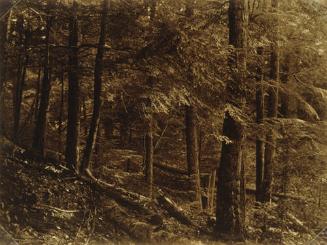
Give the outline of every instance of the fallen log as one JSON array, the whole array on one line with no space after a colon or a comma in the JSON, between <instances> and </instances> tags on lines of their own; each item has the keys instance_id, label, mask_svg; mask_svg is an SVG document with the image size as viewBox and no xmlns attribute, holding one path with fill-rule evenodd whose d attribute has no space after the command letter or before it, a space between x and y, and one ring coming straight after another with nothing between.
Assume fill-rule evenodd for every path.
<instances>
[{"instance_id":1,"label":"fallen log","mask_svg":"<svg viewBox=\"0 0 327 245\"><path fill-rule=\"evenodd\" d=\"M174 167L159 163L154 163L154 167L158 168L162 170L173 174L188 175L187 171L183 169Z\"/></svg>"},{"instance_id":2,"label":"fallen log","mask_svg":"<svg viewBox=\"0 0 327 245\"><path fill-rule=\"evenodd\" d=\"M139 194L128 191L124 189L108 183L94 177L90 171L87 171L85 176L77 176L83 181L89 184L93 188L105 193L109 196L123 205L135 209L139 210L148 215L154 215L154 212L149 209L150 203L151 205L151 200L148 198ZM28 158L36 159L40 159L40 157L36 155L31 151L23 148L14 144L14 143L9 140L5 138L1 138L0 141L1 152L8 154L14 155L16 157L25 159ZM60 154L53 154L53 151L49 151L51 157L58 156Z\"/></svg>"},{"instance_id":3,"label":"fallen log","mask_svg":"<svg viewBox=\"0 0 327 245\"><path fill-rule=\"evenodd\" d=\"M306 233L311 234L309 235L314 235L314 234L309 228L305 226L303 222L301 221L296 217L292 214L288 212L287 211L286 216L292 224L293 228L299 231L299 232Z\"/></svg>"},{"instance_id":4,"label":"fallen log","mask_svg":"<svg viewBox=\"0 0 327 245\"><path fill-rule=\"evenodd\" d=\"M153 227L150 225L144 222L137 220L136 219L131 217L122 209L115 203L113 203L109 206L106 206L106 209L104 214L106 219L111 221L130 236L131 238L136 240L139 242L148 242L152 239Z\"/></svg>"},{"instance_id":5,"label":"fallen log","mask_svg":"<svg viewBox=\"0 0 327 245\"><path fill-rule=\"evenodd\" d=\"M112 198L126 207L136 209L142 212L147 215L154 215L154 213L150 208L151 203L151 199L142 195L132 192L125 190L124 188L118 187L112 184L107 183L101 180L94 177L92 173L88 170L87 169L86 174L87 175L81 176L82 180L87 182L89 184L94 188L100 191L105 193Z\"/></svg>"},{"instance_id":6,"label":"fallen log","mask_svg":"<svg viewBox=\"0 0 327 245\"><path fill-rule=\"evenodd\" d=\"M196 225L187 217L182 208L178 207L172 200L165 196L163 192L160 190L158 190L158 194L157 198L156 198L160 206L165 209L168 213L170 215L175 218L175 219L181 223L186 225L190 225L196 227Z\"/></svg>"}]
</instances>

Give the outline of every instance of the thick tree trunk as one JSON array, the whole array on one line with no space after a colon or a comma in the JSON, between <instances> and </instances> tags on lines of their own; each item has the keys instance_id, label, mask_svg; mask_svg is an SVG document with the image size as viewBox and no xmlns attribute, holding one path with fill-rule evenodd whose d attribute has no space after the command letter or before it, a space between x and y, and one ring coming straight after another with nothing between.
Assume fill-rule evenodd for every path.
<instances>
[{"instance_id":1,"label":"thick tree trunk","mask_svg":"<svg viewBox=\"0 0 327 245\"><path fill-rule=\"evenodd\" d=\"M197 202L199 203L199 207L202 208L201 185L200 181L199 158L199 152L198 137L196 123L196 114L195 110L193 106L185 106L185 128L186 144L187 166L189 176L194 176L195 184L194 188L196 195L195 197Z\"/></svg>"},{"instance_id":2,"label":"thick tree trunk","mask_svg":"<svg viewBox=\"0 0 327 245\"><path fill-rule=\"evenodd\" d=\"M256 100L256 122L258 126L262 125L264 117L264 102L263 73L264 60L263 51L264 51L262 47L260 47L257 52L260 60L257 71ZM256 201L262 202L263 200L262 185L264 173L264 142L263 137L260 130L258 130L259 134L257 135L256 144Z\"/></svg>"},{"instance_id":3,"label":"thick tree trunk","mask_svg":"<svg viewBox=\"0 0 327 245\"><path fill-rule=\"evenodd\" d=\"M47 112L49 104L49 97L51 88L50 73L50 63L49 65L50 57L50 51L49 44L50 34L52 22L52 16L47 16L46 25L45 51L43 73L43 77L41 87L40 101L38 113L37 118L35 125L33 140L32 147L35 152L43 156L44 152L44 145L46 129L47 121ZM51 5L49 0L48 4L48 8L51 9Z\"/></svg>"},{"instance_id":4,"label":"thick tree trunk","mask_svg":"<svg viewBox=\"0 0 327 245\"><path fill-rule=\"evenodd\" d=\"M80 168L81 173L85 173L89 169L89 165L92 152L94 147L100 116L100 110L102 102L101 99L102 82L103 68L103 58L105 50L105 43L107 31L107 20L108 12L109 0L103 0L103 7L101 21L101 25L100 34L97 51L95 63L94 78L94 97L93 112L88 136L81 165L81 170Z\"/></svg>"},{"instance_id":5,"label":"thick tree trunk","mask_svg":"<svg viewBox=\"0 0 327 245\"><path fill-rule=\"evenodd\" d=\"M233 116L229 109L225 113L223 128L223 135L230 139L232 143L222 143L221 159L217 174L218 179L218 183L216 213L216 224L215 231L217 236L227 236L228 239L244 240L244 235L245 229L244 225L245 209L242 195L245 195L243 182L244 178L244 169L242 157L242 146L244 135L244 126L237 116ZM229 0L229 43L235 48L235 52L230 58L230 65L236 67L236 72L233 68L232 73L234 81L229 85L233 90L232 98L229 102L237 105L242 108L244 104L244 97L243 93L244 81L246 77L246 60L248 13L248 5L247 0Z\"/></svg>"},{"instance_id":6,"label":"thick tree trunk","mask_svg":"<svg viewBox=\"0 0 327 245\"><path fill-rule=\"evenodd\" d=\"M268 90L267 107L267 118L276 118L278 110L278 89L276 84L279 82L279 53L278 40L276 40L276 36L278 33L278 26L277 26L275 35L271 54L270 67L270 78L273 82ZM264 157L264 173L262 189L263 195L263 201L268 203L271 199L272 186L273 176L273 167L275 154L276 142L275 134L273 129L269 129L271 130L267 133ZM278 6L278 0L273 0L272 3L273 10L276 14Z\"/></svg>"},{"instance_id":7,"label":"thick tree trunk","mask_svg":"<svg viewBox=\"0 0 327 245\"><path fill-rule=\"evenodd\" d=\"M69 36L69 42L70 52L69 56L68 85L68 115L67 130L66 145L65 156L67 164L70 169L74 169L78 170L79 156L79 145L80 123L80 91L79 76L78 43L78 36L79 30L77 16L77 10L78 6L75 0L72 7L72 15L70 18L69 27L70 31Z\"/></svg>"},{"instance_id":8,"label":"thick tree trunk","mask_svg":"<svg viewBox=\"0 0 327 245\"><path fill-rule=\"evenodd\" d=\"M217 199L216 218L217 222L216 227L216 231L230 236L236 239L243 239L244 233L244 226L242 217L241 196L241 185L240 181L241 177L241 147L244 136L244 128L242 124L235 119L226 111L223 128L223 135L229 138L234 143L227 144L223 142L220 165L218 171L218 182Z\"/></svg>"},{"instance_id":9,"label":"thick tree trunk","mask_svg":"<svg viewBox=\"0 0 327 245\"><path fill-rule=\"evenodd\" d=\"M144 159L145 167L145 179L148 185L149 191L149 196L152 200L153 196L153 168L154 154L153 133L153 116L151 115L146 119L145 140L145 155Z\"/></svg>"}]
</instances>

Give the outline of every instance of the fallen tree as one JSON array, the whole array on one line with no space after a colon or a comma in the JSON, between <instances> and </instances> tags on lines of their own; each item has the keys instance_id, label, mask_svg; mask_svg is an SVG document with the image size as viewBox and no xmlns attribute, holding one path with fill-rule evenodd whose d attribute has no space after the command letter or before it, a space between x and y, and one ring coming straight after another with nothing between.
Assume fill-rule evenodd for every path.
<instances>
[{"instance_id":1,"label":"fallen tree","mask_svg":"<svg viewBox=\"0 0 327 245\"><path fill-rule=\"evenodd\" d=\"M149 242L152 238L153 228L151 225L144 222L131 217L120 207L115 203L113 202L112 201L111 205L106 206L106 209L104 214L107 219L112 221L121 229L125 232L132 238L140 242Z\"/></svg>"},{"instance_id":2,"label":"fallen tree","mask_svg":"<svg viewBox=\"0 0 327 245\"><path fill-rule=\"evenodd\" d=\"M178 207L172 200L165 196L163 192L160 190L158 190L158 194L157 198L156 198L160 206L165 209L168 213L170 215L180 222L186 225L190 225L196 227L196 226L187 216L184 212L182 208Z\"/></svg>"}]
</instances>

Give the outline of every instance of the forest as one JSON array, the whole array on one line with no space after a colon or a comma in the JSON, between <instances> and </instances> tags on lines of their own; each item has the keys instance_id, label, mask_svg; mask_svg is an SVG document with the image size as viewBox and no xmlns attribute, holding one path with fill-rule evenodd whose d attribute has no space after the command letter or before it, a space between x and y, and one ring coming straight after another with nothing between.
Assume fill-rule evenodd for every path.
<instances>
[{"instance_id":1,"label":"forest","mask_svg":"<svg viewBox=\"0 0 327 245\"><path fill-rule=\"evenodd\" d=\"M0 0L0 244L288 244L327 244L327 0Z\"/></svg>"}]
</instances>

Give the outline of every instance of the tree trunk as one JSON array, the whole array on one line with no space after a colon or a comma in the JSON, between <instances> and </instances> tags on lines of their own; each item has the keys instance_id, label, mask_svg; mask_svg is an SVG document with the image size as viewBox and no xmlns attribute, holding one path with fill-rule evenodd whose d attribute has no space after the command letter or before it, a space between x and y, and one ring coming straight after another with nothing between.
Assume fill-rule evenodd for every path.
<instances>
[{"instance_id":1,"label":"tree trunk","mask_svg":"<svg viewBox=\"0 0 327 245\"><path fill-rule=\"evenodd\" d=\"M241 196L241 185L240 181L241 177L241 147L244 136L244 128L242 124L236 120L226 111L223 128L223 135L228 137L234 143L227 144L223 143L222 147L221 160L218 172L218 182L217 199L216 218L217 222L216 227L216 231L228 235L236 239L243 239L244 233L244 226L242 217Z\"/></svg>"},{"instance_id":2,"label":"tree trunk","mask_svg":"<svg viewBox=\"0 0 327 245\"><path fill-rule=\"evenodd\" d=\"M263 47L259 47L257 51L260 60L258 66L257 72L256 99L256 122L258 126L262 126L264 117L264 101L263 74L264 59L263 52ZM261 134L261 130L258 130L258 133L256 141L256 201L262 202L263 200L262 185L264 173L264 141Z\"/></svg>"},{"instance_id":3,"label":"tree trunk","mask_svg":"<svg viewBox=\"0 0 327 245\"><path fill-rule=\"evenodd\" d=\"M84 132L86 136L88 132L87 121L87 111L86 100L86 96L83 96L82 103L83 120L84 122Z\"/></svg>"},{"instance_id":4,"label":"tree trunk","mask_svg":"<svg viewBox=\"0 0 327 245\"><path fill-rule=\"evenodd\" d=\"M59 138L59 142L58 149L60 149L60 153L64 152L63 151L63 143L62 139L63 131L63 125L64 107L64 99L65 101L64 90L65 87L64 82L64 65L62 65L61 72L60 83L61 81L61 88L60 105L59 122L58 132Z\"/></svg>"},{"instance_id":5,"label":"tree trunk","mask_svg":"<svg viewBox=\"0 0 327 245\"><path fill-rule=\"evenodd\" d=\"M267 118L276 118L278 110L278 89L276 85L279 81L279 53L278 40L276 40L276 36L278 33L278 26L277 26L274 37L270 63L270 78L273 82L268 90L267 107ZM263 195L263 201L268 203L271 199L272 186L273 176L273 166L275 153L276 143L276 139L275 134L273 129L270 129L266 137L266 141L264 157L264 173L262 189ZM278 0L273 0L272 5L273 10L276 14L278 6Z\"/></svg>"},{"instance_id":6,"label":"tree trunk","mask_svg":"<svg viewBox=\"0 0 327 245\"><path fill-rule=\"evenodd\" d=\"M38 71L38 75L36 87L35 101L34 116L34 120L36 123L38 114L39 106L40 93L41 75L42 69L41 64L41 60L40 58L39 64L40 66Z\"/></svg>"},{"instance_id":7,"label":"tree trunk","mask_svg":"<svg viewBox=\"0 0 327 245\"><path fill-rule=\"evenodd\" d=\"M289 97L287 93L287 91L281 91L280 96L280 102L281 106L280 108L280 112L283 117L287 118L290 116L289 109ZM281 82L286 85L289 81L289 77L291 68L291 55L289 54L287 55L286 55L282 70Z\"/></svg>"},{"instance_id":8,"label":"tree trunk","mask_svg":"<svg viewBox=\"0 0 327 245\"><path fill-rule=\"evenodd\" d=\"M0 22L0 135L1 137L4 133L4 91L5 85L4 87L5 82L7 57L6 50L8 27L8 23L10 23L10 14L6 14L2 16L1 15ZM5 9L9 6L11 5L11 1L1 1L0 4L0 9L4 10Z\"/></svg>"},{"instance_id":9,"label":"tree trunk","mask_svg":"<svg viewBox=\"0 0 327 245\"><path fill-rule=\"evenodd\" d=\"M200 179L199 160L199 152L198 137L196 123L196 114L195 110L193 106L185 106L185 128L186 144L187 166L189 176L194 176L195 184L194 189L196 194L195 198L199 205L200 209L202 209L201 185Z\"/></svg>"},{"instance_id":10,"label":"tree trunk","mask_svg":"<svg viewBox=\"0 0 327 245\"><path fill-rule=\"evenodd\" d=\"M79 71L78 48L78 36L79 31L77 15L77 11L78 7L76 1L74 1L72 7L72 15L69 22L69 48L70 46L68 73L68 111L67 132L66 145L65 156L67 164L70 169L78 169L79 157L79 145L80 123L80 96Z\"/></svg>"},{"instance_id":11,"label":"tree trunk","mask_svg":"<svg viewBox=\"0 0 327 245\"><path fill-rule=\"evenodd\" d=\"M36 153L42 156L44 155L44 145L46 129L47 121L47 112L49 104L49 97L51 88L50 71L50 63L49 65L50 57L50 51L49 44L50 34L53 16L47 16L46 25L45 51L44 56L43 79L42 79L39 109L38 112L37 119L35 125L34 133L32 147L35 152ZM52 9L51 8L50 0L48 2L48 9Z\"/></svg>"},{"instance_id":12,"label":"tree trunk","mask_svg":"<svg viewBox=\"0 0 327 245\"><path fill-rule=\"evenodd\" d=\"M232 142L228 144L224 142L222 144L221 159L217 174L218 179L218 183L216 213L216 224L215 231L217 236L221 235L225 236L229 239L244 240L244 235L245 229L244 225L245 209L243 206L244 197L240 196L245 194L243 183L244 177L242 154L242 147L244 136L244 126L237 116L233 116L234 112L231 112L229 108L225 113L223 128L223 135L229 138ZM244 97L243 93L244 81L246 77L246 60L248 13L248 5L247 0L229 0L229 42L236 50L229 60L230 64L237 68L232 70L232 75L234 79L229 86L233 88L232 93L232 97L229 102L237 105L242 108L244 104Z\"/></svg>"},{"instance_id":13,"label":"tree trunk","mask_svg":"<svg viewBox=\"0 0 327 245\"><path fill-rule=\"evenodd\" d=\"M26 52L27 51L26 46L24 49L24 44L25 46L26 42L24 42L24 19L22 15L19 15L17 19L17 28L16 30L19 36L17 62L18 60L17 69L17 78L13 86L13 140L16 144L17 142L18 133L19 129L20 115L21 106L22 94L25 71L25 60L26 56L24 52L25 51Z\"/></svg>"},{"instance_id":14,"label":"tree trunk","mask_svg":"<svg viewBox=\"0 0 327 245\"><path fill-rule=\"evenodd\" d=\"M149 196L152 200L153 196L153 158L154 154L153 135L153 116L149 114L149 118L146 119L145 139L145 156L144 160L145 164L145 179L148 185L149 191Z\"/></svg>"},{"instance_id":15,"label":"tree trunk","mask_svg":"<svg viewBox=\"0 0 327 245\"><path fill-rule=\"evenodd\" d=\"M14 100L14 129L13 136L14 142L19 143L19 138L18 140L20 129L21 106L22 105L23 91L25 84L26 75L27 67L29 60L28 48L31 38L31 32L28 26L26 30L24 30L24 20L22 16L21 24L22 26L18 29L21 33L22 37L21 38L21 43L23 47L19 56L20 61L18 62L20 63L18 67L17 80L15 85ZM24 38L23 36L24 33Z\"/></svg>"},{"instance_id":16,"label":"tree trunk","mask_svg":"<svg viewBox=\"0 0 327 245\"><path fill-rule=\"evenodd\" d=\"M81 165L81 173L85 173L89 169L89 165L92 152L94 147L100 116L100 110L102 102L101 101L102 80L103 70L103 58L105 49L104 49L107 31L107 20L108 12L109 0L103 0L103 7L101 21L101 25L100 34L97 51L95 62L94 77L94 101L92 118L88 136Z\"/></svg>"}]
</instances>

